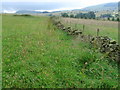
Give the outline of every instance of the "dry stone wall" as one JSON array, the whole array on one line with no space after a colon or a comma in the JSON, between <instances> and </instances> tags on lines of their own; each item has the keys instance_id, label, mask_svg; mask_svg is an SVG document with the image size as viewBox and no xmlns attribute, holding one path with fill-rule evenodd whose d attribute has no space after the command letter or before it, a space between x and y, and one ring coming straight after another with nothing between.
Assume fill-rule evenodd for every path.
<instances>
[{"instance_id":1,"label":"dry stone wall","mask_svg":"<svg viewBox=\"0 0 120 90\"><path fill-rule=\"evenodd\" d=\"M81 40L86 41L90 43L90 45L91 43L93 47L98 48L101 53L105 53L107 56L108 57L118 62L120 62L120 58L119 60L120 56L120 47L116 41L114 40L113 40L107 36L98 36L84 35L82 31L83 30L72 29L72 27L68 26L69 27L65 27L60 21L57 21L53 18L51 19L54 25L55 25L60 29L66 32L67 32L68 35L77 35L75 36L79 35L80 39L83 39Z\"/></svg>"}]
</instances>

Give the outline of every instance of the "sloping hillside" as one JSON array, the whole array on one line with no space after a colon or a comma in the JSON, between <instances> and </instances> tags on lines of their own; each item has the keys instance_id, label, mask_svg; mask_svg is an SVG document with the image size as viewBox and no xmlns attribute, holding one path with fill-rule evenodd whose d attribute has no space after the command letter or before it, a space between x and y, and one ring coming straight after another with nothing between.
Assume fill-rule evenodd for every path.
<instances>
[{"instance_id":1,"label":"sloping hillside","mask_svg":"<svg viewBox=\"0 0 120 90\"><path fill-rule=\"evenodd\" d=\"M106 10L111 11L111 10L114 11L112 10L117 11L118 9L118 3L116 2L112 3L109 3L97 5L88 7L81 9L84 11L108 11Z\"/></svg>"}]
</instances>

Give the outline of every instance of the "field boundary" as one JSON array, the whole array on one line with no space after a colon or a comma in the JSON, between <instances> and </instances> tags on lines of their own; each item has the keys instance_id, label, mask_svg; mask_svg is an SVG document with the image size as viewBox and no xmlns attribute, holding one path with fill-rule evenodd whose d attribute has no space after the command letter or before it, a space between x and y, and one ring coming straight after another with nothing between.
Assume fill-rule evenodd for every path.
<instances>
[{"instance_id":1,"label":"field boundary","mask_svg":"<svg viewBox=\"0 0 120 90\"><path fill-rule=\"evenodd\" d=\"M100 52L105 54L105 55L113 60L118 61L116 62L120 62L119 58L120 56L120 47L118 43L116 43L118 42L114 40L107 36L98 36L84 35L82 30L79 30L75 29L77 30L72 29L72 27L71 26L65 27L61 22L57 20L57 17L51 17L51 19L54 25L58 27L56 28L60 28L58 29L65 31L63 32L67 32L68 35L74 35L79 37L80 39L81 40L87 42L88 42L95 48L99 49Z\"/></svg>"}]
</instances>

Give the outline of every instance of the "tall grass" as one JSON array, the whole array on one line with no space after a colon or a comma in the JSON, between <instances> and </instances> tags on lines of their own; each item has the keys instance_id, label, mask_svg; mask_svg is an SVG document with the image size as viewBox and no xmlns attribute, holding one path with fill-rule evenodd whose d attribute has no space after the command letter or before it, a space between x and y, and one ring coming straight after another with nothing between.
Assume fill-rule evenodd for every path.
<instances>
[{"instance_id":1,"label":"tall grass","mask_svg":"<svg viewBox=\"0 0 120 90\"><path fill-rule=\"evenodd\" d=\"M99 29L100 30L99 35L102 36L106 36L110 37L110 38L115 40L118 41L118 22L106 21L95 20L85 19L79 19L67 18L63 18L61 19L62 23L64 23L65 26L70 26L74 28L72 29L76 29L83 30L83 24L85 26L84 31L83 33L89 35L87 34L92 35L96 36L97 34L97 29Z\"/></svg>"},{"instance_id":2,"label":"tall grass","mask_svg":"<svg viewBox=\"0 0 120 90\"><path fill-rule=\"evenodd\" d=\"M2 15L0 13L0 89L2 89Z\"/></svg>"},{"instance_id":3,"label":"tall grass","mask_svg":"<svg viewBox=\"0 0 120 90\"><path fill-rule=\"evenodd\" d=\"M20 16L16 17L11 15L3 15L3 47L2 52L3 50L3 88L57 88L75 88L73 87L80 88L114 88L118 87L118 83L117 76L118 78L117 64L113 61L107 59L101 54L96 51L93 50L89 44L76 40L76 38L69 36L65 33L60 30L57 29L51 22L49 18L50 17L39 17L35 16L29 17L22 17Z\"/></svg>"}]
</instances>

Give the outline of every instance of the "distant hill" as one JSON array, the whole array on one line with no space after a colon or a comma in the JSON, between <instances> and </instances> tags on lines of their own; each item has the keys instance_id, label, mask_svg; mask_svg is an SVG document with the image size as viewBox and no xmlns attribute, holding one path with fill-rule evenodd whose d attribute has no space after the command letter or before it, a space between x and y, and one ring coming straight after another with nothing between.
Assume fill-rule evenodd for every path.
<instances>
[{"instance_id":1,"label":"distant hill","mask_svg":"<svg viewBox=\"0 0 120 90\"><path fill-rule=\"evenodd\" d=\"M25 10L20 10L15 13L22 14L29 14L40 13L40 12L33 11Z\"/></svg>"},{"instance_id":2,"label":"distant hill","mask_svg":"<svg viewBox=\"0 0 120 90\"><path fill-rule=\"evenodd\" d=\"M93 6L91 6L81 9L83 11L112 11L110 10L114 11L112 10L117 11L118 9L118 2L114 2L112 3L107 3Z\"/></svg>"},{"instance_id":3,"label":"distant hill","mask_svg":"<svg viewBox=\"0 0 120 90\"><path fill-rule=\"evenodd\" d=\"M44 13L50 13L46 11L41 12L28 10L20 10L15 13L20 14L31 14Z\"/></svg>"}]
</instances>

